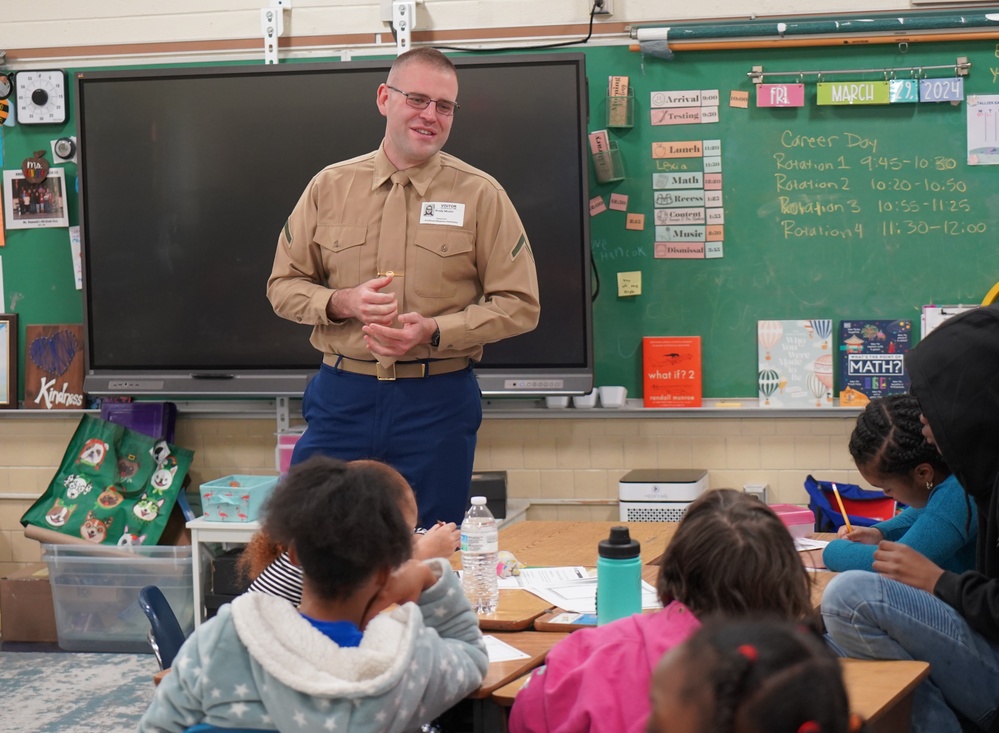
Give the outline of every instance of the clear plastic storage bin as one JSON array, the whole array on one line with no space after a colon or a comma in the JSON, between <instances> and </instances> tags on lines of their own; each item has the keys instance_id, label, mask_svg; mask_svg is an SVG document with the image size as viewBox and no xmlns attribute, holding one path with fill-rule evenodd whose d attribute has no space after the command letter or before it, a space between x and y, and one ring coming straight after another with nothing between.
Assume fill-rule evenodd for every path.
<instances>
[{"instance_id":1,"label":"clear plastic storage bin","mask_svg":"<svg viewBox=\"0 0 999 733\"><path fill-rule=\"evenodd\" d=\"M58 644L62 649L70 651L152 653L146 637L151 625L138 603L139 590L146 585L156 585L162 590L186 634L194 628L192 547L159 545L124 548L109 546L42 543L42 557L48 566L56 620Z\"/></svg>"}]
</instances>

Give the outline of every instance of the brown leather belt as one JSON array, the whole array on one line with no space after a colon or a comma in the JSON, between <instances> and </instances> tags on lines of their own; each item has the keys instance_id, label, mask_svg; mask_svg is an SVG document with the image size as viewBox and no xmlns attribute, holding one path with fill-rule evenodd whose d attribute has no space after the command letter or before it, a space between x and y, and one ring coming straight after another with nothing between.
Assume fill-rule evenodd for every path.
<instances>
[{"instance_id":1,"label":"brown leather belt","mask_svg":"<svg viewBox=\"0 0 999 733\"><path fill-rule=\"evenodd\" d=\"M387 368L382 367L378 362L353 359L332 355L327 357L323 360L334 368L350 373L376 377L380 380L387 381L408 378L419 378L456 372L468 368L469 360L465 357L411 362L397 362Z\"/></svg>"}]
</instances>

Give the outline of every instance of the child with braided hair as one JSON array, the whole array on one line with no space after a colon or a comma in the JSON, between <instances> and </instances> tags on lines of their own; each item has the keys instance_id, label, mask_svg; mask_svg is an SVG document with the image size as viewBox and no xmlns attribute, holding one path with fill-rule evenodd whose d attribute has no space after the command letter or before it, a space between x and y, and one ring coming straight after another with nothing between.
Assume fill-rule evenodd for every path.
<instances>
[{"instance_id":1,"label":"child with braided hair","mask_svg":"<svg viewBox=\"0 0 999 733\"><path fill-rule=\"evenodd\" d=\"M919 401L911 394L898 394L872 400L858 418L849 442L849 450L862 477L869 483L909 507L896 516L868 527L839 528L839 539L830 542L822 554L826 567L834 571L871 570L878 543L885 539L909 546L944 569L959 573L974 568L977 533L977 513L960 484L934 446L928 443L922 433Z\"/></svg>"},{"instance_id":2,"label":"child with braided hair","mask_svg":"<svg viewBox=\"0 0 999 733\"><path fill-rule=\"evenodd\" d=\"M776 617L735 617L715 616L708 620L692 637L666 654L655 669L650 692L651 712L646 733L860 733L867 728L859 716L849 713L848 699L838 661L813 628Z\"/></svg>"}]
</instances>

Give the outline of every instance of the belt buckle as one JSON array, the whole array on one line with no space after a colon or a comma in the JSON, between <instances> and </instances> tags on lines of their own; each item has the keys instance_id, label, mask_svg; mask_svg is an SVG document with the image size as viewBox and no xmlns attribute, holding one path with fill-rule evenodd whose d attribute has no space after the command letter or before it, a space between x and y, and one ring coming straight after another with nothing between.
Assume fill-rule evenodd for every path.
<instances>
[{"instance_id":1,"label":"belt buckle","mask_svg":"<svg viewBox=\"0 0 999 733\"><path fill-rule=\"evenodd\" d=\"M395 381L397 377L396 374L396 366L394 362L390 367L386 368L380 363L376 362L376 376L379 381Z\"/></svg>"}]
</instances>

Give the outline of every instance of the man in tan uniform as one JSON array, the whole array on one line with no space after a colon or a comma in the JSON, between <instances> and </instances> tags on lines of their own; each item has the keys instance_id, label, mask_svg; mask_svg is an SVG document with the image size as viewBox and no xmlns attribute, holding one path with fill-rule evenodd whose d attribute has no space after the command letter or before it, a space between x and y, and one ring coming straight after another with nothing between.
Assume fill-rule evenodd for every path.
<instances>
[{"instance_id":1,"label":"man in tan uniform","mask_svg":"<svg viewBox=\"0 0 999 733\"><path fill-rule=\"evenodd\" d=\"M386 119L385 138L377 151L326 167L309 182L280 235L266 294L278 316L315 326L310 341L323 355L323 363L303 395L303 413L308 425L293 454L294 464L317 452L344 459L378 458L398 468L416 490L422 527L441 521L461 522L467 500L482 400L471 366L482 357L483 345L533 330L540 314L537 274L531 247L512 203L496 179L441 151L457 112L458 73L448 58L434 49L416 48L399 56L377 93L377 106Z\"/></svg>"}]
</instances>

